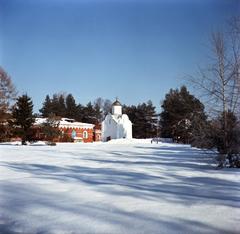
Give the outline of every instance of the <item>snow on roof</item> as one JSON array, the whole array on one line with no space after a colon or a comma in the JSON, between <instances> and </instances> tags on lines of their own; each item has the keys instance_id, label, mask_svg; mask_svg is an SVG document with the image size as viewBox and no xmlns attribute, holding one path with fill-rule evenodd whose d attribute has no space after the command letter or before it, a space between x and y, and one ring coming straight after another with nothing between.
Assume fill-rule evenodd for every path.
<instances>
[{"instance_id":1,"label":"snow on roof","mask_svg":"<svg viewBox=\"0 0 240 234\"><path fill-rule=\"evenodd\" d=\"M59 124L59 127L68 128L68 127L75 128L93 128L94 126L94 124L93 124L78 122L74 121L76 122L70 122L66 120L61 120Z\"/></svg>"},{"instance_id":2,"label":"snow on roof","mask_svg":"<svg viewBox=\"0 0 240 234\"><path fill-rule=\"evenodd\" d=\"M35 118L35 122L34 125L39 125L43 124L47 122L47 118Z\"/></svg>"},{"instance_id":3,"label":"snow on roof","mask_svg":"<svg viewBox=\"0 0 240 234\"><path fill-rule=\"evenodd\" d=\"M116 123L120 124L118 123L123 123L124 121L128 121L129 119L129 117L125 114L117 116L114 115L111 115L112 118Z\"/></svg>"},{"instance_id":4,"label":"snow on roof","mask_svg":"<svg viewBox=\"0 0 240 234\"><path fill-rule=\"evenodd\" d=\"M93 124L78 122L73 119L65 118L61 118L61 120L59 122L59 127L62 128L92 128L96 125ZM35 120L35 124L33 125L41 125L47 122L47 118L36 118Z\"/></svg>"}]
</instances>

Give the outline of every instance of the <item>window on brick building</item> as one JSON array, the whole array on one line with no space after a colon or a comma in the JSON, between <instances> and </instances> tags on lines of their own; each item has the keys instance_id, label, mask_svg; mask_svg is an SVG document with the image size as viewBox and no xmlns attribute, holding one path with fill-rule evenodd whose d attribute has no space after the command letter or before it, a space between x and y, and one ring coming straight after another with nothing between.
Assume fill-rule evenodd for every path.
<instances>
[{"instance_id":1,"label":"window on brick building","mask_svg":"<svg viewBox=\"0 0 240 234\"><path fill-rule=\"evenodd\" d=\"M73 130L71 135L72 135L73 140L76 136L77 135L75 130Z\"/></svg>"},{"instance_id":2,"label":"window on brick building","mask_svg":"<svg viewBox=\"0 0 240 234\"><path fill-rule=\"evenodd\" d=\"M89 132L85 131L83 133L83 138L86 139L88 138L88 133Z\"/></svg>"}]
</instances>

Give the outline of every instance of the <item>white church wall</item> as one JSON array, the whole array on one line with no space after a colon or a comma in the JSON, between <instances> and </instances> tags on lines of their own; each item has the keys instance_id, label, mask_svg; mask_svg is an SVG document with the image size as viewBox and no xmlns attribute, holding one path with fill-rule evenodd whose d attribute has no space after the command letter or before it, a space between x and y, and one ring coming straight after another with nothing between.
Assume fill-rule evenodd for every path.
<instances>
[{"instance_id":1,"label":"white church wall","mask_svg":"<svg viewBox=\"0 0 240 234\"><path fill-rule=\"evenodd\" d=\"M127 128L126 135L127 140L128 139L132 139L132 124L129 120L125 125L126 130Z\"/></svg>"},{"instance_id":2,"label":"white church wall","mask_svg":"<svg viewBox=\"0 0 240 234\"><path fill-rule=\"evenodd\" d=\"M126 114L125 113L122 117L123 121L123 124L125 132L125 138L130 139L132 138L132 122L131 122Z\"/></svg>"},{"instance_id":3,"label":"white church wall","mask_svg":"<svg viewBox=\"0 0 240 234\"><path fill-rule=\"evenodd\" d=\"M103 141L106 141L107 139L107 137L111 137L111 139L117 139L117 125L116 123L112 118L111 114L108 114L102 124L102 131L103 137Z\"/></svg>"},{"instance_id":4,"label":"white church wall","mask_svg":"<svg viewBox=\"0 0 240 234\"><path fill-rule=\"evenodd\" d=\"M117 139L121 138L125 138L125 130L123 125L121 124L120 124L116 127L118 127L117 130Z\"/></svg>"},{"instance_id":5,"label":"white church wall","mask_svg":"<svg viewBox=\"0 0 240 234\"><path fill-rule=\"evenodd\" d=\"M105 118L105 119L102 123L102 137L103 141L106 141L108 137L111 139L127 138L130 139L132 138L132 124L127 115L126 114L122 114L122 107L119 102L114 105L112 109L112 114L109 113Z\"/></svg>"}]
</instances>

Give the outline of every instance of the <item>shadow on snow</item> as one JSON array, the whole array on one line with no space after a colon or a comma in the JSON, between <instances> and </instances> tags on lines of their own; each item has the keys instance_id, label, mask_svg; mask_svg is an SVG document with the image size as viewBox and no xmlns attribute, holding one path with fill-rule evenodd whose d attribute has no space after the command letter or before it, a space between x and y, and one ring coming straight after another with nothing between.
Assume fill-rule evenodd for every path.
<instances>
[{"instance_id":1,"label":"shadow on snow","mask_svg":"<svg viewBox=\"0 0 240 234\"><path fill-rule=\"evenodd\" d=\"M172 147L171 149L162 147L149 147L135 146L136 151L115 151L102 159L96 155L90 156L81 156L80 160L94 162L94 166L74 165L57 166L55 165L46 165L38 163L9 163L1 164L13 170L20 172L29 173L32 177L36 178L56 180L61 183L78 182L80 186L83 183L100 192L116 196L116 199L122 199L118 196L126 196L134 198L141 198L151 200L157 200L160 198L168 202L189 206L199 203L240 207L239 188L239 183L223 179L208 177L206 172L219 173L219 171L214 170L209 164L210 157L195 149L189 150L189 147ZM134 232L135 228L131 225L134 220L138 220L139 226L141 222L149 222L152 231L157 230L153 227L164 227L169 230L188 233L193 233L196 228L202 232L215 233L223 233L227 230L220 230L200 222L193 221L185 219L173 219L166 216L162 216L161 220L156 218L151 214L126 212L110 204L108 207L100 204L84 204L76 205L69 203L60 203L49 197L38 189L35 191L34 186L31 185L23 187L15 183L7 183L1 182L1 189L5 199L5 208L14 207L14 211L24 215L24 211L29 204L37 204L44 207L53 208L61 212L67 212L82 216L86 216L100 220L104 222L110 222L118 227L123 226L128 230ZM0 231L16 234L13 228L19 224L6 221L0 224ZM46 220L45 231L46 233L48 228ZM31 200L26 200L30 193ZM106 215L109 220L102 220ZM68 230L68 224L66 224L66 230ZM149 154L148 150L154 151ZM112 215L107 215L111 211ZM42 229L39 233L44 233Z\"/></svg>"}]
</instances>

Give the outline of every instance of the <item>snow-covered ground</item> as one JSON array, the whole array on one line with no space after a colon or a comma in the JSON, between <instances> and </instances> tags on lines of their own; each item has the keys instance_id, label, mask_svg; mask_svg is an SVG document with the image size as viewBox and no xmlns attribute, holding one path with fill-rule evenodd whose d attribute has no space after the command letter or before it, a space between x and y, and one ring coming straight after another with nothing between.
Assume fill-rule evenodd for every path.
<instances>
[{"instance_id":1,"label":"snow-covered ground","mask_svg":"<svg viewBox=\"0 0 240 234\"><path fill-rule=\"evenodd\" d=\"M152 144L147 141L131 140L133 141L113 141L109 143L77 144L68 143L60 144L55 147L38 144L32 146L0 145L0 233L42 233L109 233L113 234L118 233L205 233L239 233L240 211L240 171L235 169L216 170L211 164L211 155L207 154L200 150L186 146L166 143Z\"/></svg>"}]
</instances>

